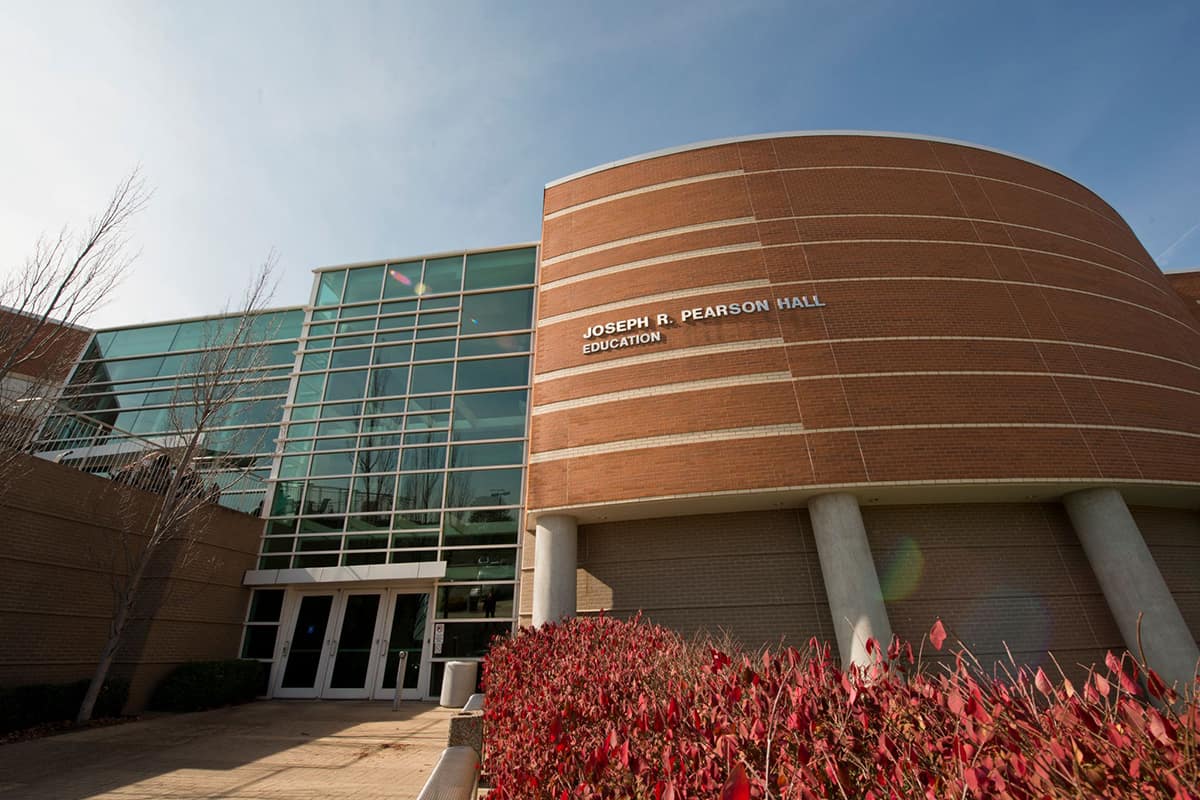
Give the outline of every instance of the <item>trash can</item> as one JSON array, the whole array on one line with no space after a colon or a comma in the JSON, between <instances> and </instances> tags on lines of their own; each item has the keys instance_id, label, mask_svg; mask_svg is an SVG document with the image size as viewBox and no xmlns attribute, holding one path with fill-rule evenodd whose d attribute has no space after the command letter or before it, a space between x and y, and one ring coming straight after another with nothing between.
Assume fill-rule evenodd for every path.
<instances>
[{"instance_id":1,"label":"trash can","mask_svg":"<svg viewBox=\"0 0 1200 800\"><path fill-rule=\"evenodd\" d=\"M468 701L475 690L477 680L478 662L458 661L446 662L440 697L440 706L445 707L460 708Z\"/></svg>"}]
</instances>

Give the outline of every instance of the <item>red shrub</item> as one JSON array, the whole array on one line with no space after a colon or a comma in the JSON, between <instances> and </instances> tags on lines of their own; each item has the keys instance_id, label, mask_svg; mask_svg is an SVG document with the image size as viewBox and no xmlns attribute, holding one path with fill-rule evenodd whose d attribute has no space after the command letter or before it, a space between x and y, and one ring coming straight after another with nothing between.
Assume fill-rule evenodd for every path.
<instances>
[{"instance_id":1,"label":"red shrub","mask_svg":"<svg viewBox=\"0 0 1200 800\"><path fill-rule=\"evenodd\" d=\"M1042 673L1019 672L1012 682L984 680L960 652L954 671L928 675L914 668L911 648L895 641L876 670L843 673L831 660L828 648L812 643L807 653L789 649L755 658L685 643L662 627L601 617L525 630L511 640L498 642L485 663L485 768L494 784L492 798L771 798L1114 797L1200 798L1200 710L1194 696L1163 711L1139 701L1137 665L1110 657L1107 672L1090 674L1080 694L1068 681L1056 686ZM1156 695L1173 699L1152 672L1147 685Z\"/></svg>"}]
</instances>

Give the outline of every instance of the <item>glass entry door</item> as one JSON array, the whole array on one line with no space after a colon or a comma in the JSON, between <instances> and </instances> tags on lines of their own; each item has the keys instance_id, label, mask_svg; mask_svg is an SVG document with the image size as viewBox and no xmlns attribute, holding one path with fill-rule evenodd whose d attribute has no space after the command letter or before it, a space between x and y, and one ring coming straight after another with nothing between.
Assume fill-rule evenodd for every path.
<instances>
[{"instance_id":1,"label":"glass entry door","mask_svg":"<svg viewBox=\"0 0 1200 800\"><path fill-rule=\"evenodd\" d=\"M329 622L338 592L303 594L296 605L289 637L283 640L281 654L283 662L279 683L273 694L277 697L317 697L324 673L329 641L327 635Z\"/></svg>"},{"instance_id":2,"label":"glass entry door","mask_svg":"<svg viewBox=\"0 0 1200 800\"><path fill-rule=\"evenodd\" d=\"M407 653L402 698L423 700L428 694L431 648L430 625L431 593L379 588L375 589L344 589L296 592L284 629L291 634L280 643L278 676L272 693L274 697L347 699L360 698L393 699L395 690L397 669L401 652Z\"/></svg>"},{"instance_id":3,"label":"glass entry door","mask_svg":"<svg viewBox=\"0 0 1200 800\"><path fill-rule=\"evenodd\" d=\"M428 695L429 673L428 665L430 656L429 635L430 594L424 593L395 593L391 594L387 610L379 660L381 669L374 682L376 699L393 699L396 688L397 672L402 651L407 656L402 685L404 699L422 699Z\"/></svg>"},{"instance_id":4,"label":"glass entry door","mask_svg":"<svg viewBox=\"0 0 1200 800\"><path fill-rule=\"evenodd\" d=\"M327 681L322 697L338 699L367 698L370 693L370 681L382 599L386 592L361 592L343 591L340 618L337 628L333 635L330 656L332 662Z\"/></svg>"}]
</instances>

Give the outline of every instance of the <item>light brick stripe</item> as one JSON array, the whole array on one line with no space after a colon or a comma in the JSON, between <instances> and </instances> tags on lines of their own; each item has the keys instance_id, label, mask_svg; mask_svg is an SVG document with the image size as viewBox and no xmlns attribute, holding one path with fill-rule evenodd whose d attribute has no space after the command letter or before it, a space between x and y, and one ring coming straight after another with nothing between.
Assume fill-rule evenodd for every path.
<instances>
[{"instance_id":1,"label":"light brick stripe","mask_svg":"<svg viewBox=\"0 0 1200 800\"><path fill-rule=\"evenodd\" d=\"M546 282L541 285L541 292L552 290L591 279L638 269L651 266L684 260L759 249L762 243L755 241L680 252L616 265Z\"/></svg>"},{"instance_id":2,"label":"light brick stripe","mask_svg":"<svg viewBox=\"0 0 1200 800\"><path fill-rule=\"evenodd\" d=\"M736 169L658 183L612 194L563 208L544 216L544 220L551 220L585 209L626 198L670 188L732 177L740 176L745 174L743 170Z\"/></svg>"},{"instance_id":3,"label":"light brick stripe","mask_svg":"<svg viewBox=\"0 0 1200 800\"><path fill-rule=\"evenodd\" d=\"M851 481L838 483L806 484L647 496L636 498L530 508L529 511L541 514L581 509L590 509L675 500L684 500L707 497L738 497L784 493L799 493L807 497L835 490L885 488L1015 485L1052 485L1057 484L1095 486L1097 478L1040 476L1012 477L921 479L894 481ZM1200 487L1200 481L1187 481L1164 479L1153 480L1125 478L1109 479L1123 486L1163 486ZM521 567L527 571L532 571L532 567Z\"/></svg>"},{"instance_id":4,"label":"light brick stripe","mask_svg":"<svg viewBox=\"0 0 1200 800\"><path fill-rule=\"evenodd\" d=\"M771 283L764 278L744 281L710 285L641 296L620 301L603 304L544 318L538 321L537 326L539 328L610 311L615 311L656 302L700 296L722 292L737 291L747 289L771 287Z\"/></svg>"},{"instance_id":5,"label":"light brick stripe","mask_svg":"<svg viewBox=\"0 0 1200 800\"><path fill-rule=\"evenodd\" d=\"M1140 380L1083 373L1005 370L934 370L930 371L901 371L883 372L837 373L796 377L795 381L812 381L888 377L955 376L1005 376L1062 378L1094 380L1143 386L1181 392L1200 396L1200 391L1166 384Z\"/></svg>"},{"instance_id":6,"label":"light brick stripe","mask_svg":"<svg viewBox=\"0 0 1200 800\"><path fill-rule=\"evenodd\" d=\"M653 448L657 448L696 443L771 437L805 433L804 425L797 423L775 425L744 427L646 437L531 453L528 463L542 463L566 459Z\"/></svg>"},{"instance_id":7,"label":"light brick stripe","mask_svg":"<svg viewBox=\"0 0 1200 800\"><path fill-rule=\"evenodd\" d=\"M533 415L547 414L567 410L633 399L737 386L768 384L794 380L789 372L777 371L689 381L604 393L535 406L532 411Z\"/></svg>"},{"instance_id":8,"label":"light brick stripe","mask_svg":"<svg viewBox=\"0 0 1200 800\"><path fill-rule=\"evenodd\" d=\"M980 223L1015 228L1042 233L1068 239L1104 250L1145 269L1145 263L1114 249L1093 241L1077 237L1057 231L1003 220L960 216L921 214L848 213L841 214L824 214L802 215L759 219L758 222L796 220L872 218L891 219L924 219Z\"/></svg>"},{"instance_id":9,"label":"light brick stripe","mask_svg":"<svg viewBox=\"0 0 1200 800\"><path fill-rule=\"evenodd\" d=\"M1078 262L1110 271L1140 282L1167 297L1174 297L1172 293L1150 281L1116 267L1082 258L1055 252L1018 246L971 241L957 240L899 239L859 239L808 240L794 243L783 244L763 245L764 248L775 248L805 246L860 244L933 244L991 248L1039 254ZM1034 285L1045 286L1048 284L1030 284Z\"/></svg>"},{"instance_id":10,"label":"light brick stripe","mask_svg":"<svg viewBox=\"0 0 1200 800\"><path fill-rule=\"evenodd\" d=\"M952 175L980 180L985 180L1017 187L1056 198L1085 210L1114 226L1119 223L1087 205L1050 191L1021 183L972 173L966 173L953 170L898 166L844 165L828 165L824 166L816 166L781 168L746 172L747 175L762 173L795 172L829 170L874 170Z\"/></svg>"},{"instance_id":11,"label":"light brick stripe","mask_svg":"<svg viewBox=\"0 0 1200 800\"><path fill-rule=\"evenodd\" d=\"M1199 365L1152 353L1107 345L1064 340L1018 337L936 336L892 336L888 337L855 337L833 338L788 343L794 345L852 343L906 341L958 341L969 342L980 341L1043 344L1096 349L1153 358L1200 371Z\"/></svg>"},{"instance_id":12,"label":"light brick stripe","mask_svg":"<svg viewBox=\"0 0 1200 800\"><path fill-rule=\"evenodd\" d=\"M633 244L695 232L700 232L755 223L756 219L751 216L677 227L617 240L565 253L542 261L542 267L552 266L561 262Z\"/></svg>"},{"instance_id":13,"label":"light brick stripe","mask_svg":"<svg viewBox=\"0 0 1200 800\"><path fill-rule=\"evenodd\" d=\"M807 429L798 423L730 429L639 438L532 453L528 462L532 464L636 450L737 439L765 438L775 436L922 430L978 430L985 429L1032 430L1092 430L1147 433L1200 440L1200 433L1140 426L1052 423L1014 423L941 423L851 426Z\"/></svg>"},{"instance_id":14,"label":"light brick stripe","mask_svg":"<svg viewBox=\"0 0 1200 800\"><path fill-rule=\"evenodd\" d=\"M959 429L1028 429L1095 430L1148 433L1200 439L1200 433L1138 426L1062 423L1023 422L1000 423L976 423L924 423L865 426L851 426L817 429L808 429L803 433L812 434L874 431Z\"/></svg>"},{"instance_id":15,"label":"light brick stripe","mask_svg":"<svg viewBox=\"0 0 1200 800\"><path fill-rule=\"evenodd\" d=\"M843 283L904 281L956 282L1022 286L1026 287L1059 291L1084 295L1107 300L1136 308L1161 317L1182 327L1190 333L1200 336L1200 332L1195 329L1191 323L1152 308L1130 301L1096 292L1049 284L999 279L950 276L859 276L857 277L819 278L774 283L773 286L803 285Z\"/></svg>"},{"instance_id":16,"label":"light brick stripe","mask_svg":"<svg viewBox=\"0 0 1200 800\"><path fill-rule=\"evenodd\" d=\"M765 339L747 340L672 349L668 351L641 354L597 362L535 374L534 383L547 382L605 370L690 357L781 347L785 344L781 336Z\"/></svg>"}]
</instances>

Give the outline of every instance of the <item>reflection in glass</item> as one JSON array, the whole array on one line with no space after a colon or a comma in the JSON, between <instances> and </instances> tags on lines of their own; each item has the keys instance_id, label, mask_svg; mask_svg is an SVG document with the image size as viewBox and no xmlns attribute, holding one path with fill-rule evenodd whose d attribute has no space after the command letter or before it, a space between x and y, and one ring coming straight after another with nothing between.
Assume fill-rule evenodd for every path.
<instances>
[{"instance_id":1,"label":"reflection in glass","mask_svg":"<svg viewBox=\"0 0 1200 800\"><path fill-rule=\"evenodd\" d=\"M445 515L444 546L450 547L459 546L517 544L519 535L518 522L519 509L474 509L468 510L447 511Z\"/></svg>"},{"instance_id":2,"label":"reflection in glass","mask_svg":"<svg viewBox=\"0 0 1200 800\"><path fill-rule=\"evenodd\" d=\"M452 361L432 364L421 364L413 367L410 390L413 394L440 393L451 391L452 386L454 367Z\"/></svg>"},{"instance_id":3,"label":"reflection in glass","mask_svg":"<svg viewBox=\"0 0 1200 800\"><path fill-rule=\"evenodd\" d=\"M498 469L462 471L451 471L448 475L447 507L493 506L518 505L521 497L522 468L512 468L510 469Z\"/></svg>"},{"instance_id":4,"label":"reflection in glass","mask_svg":"<svg viewBox=\"0 0 1200 800\"><path fill-rule=\"evenodd\" d=\"M440 587L438 591L437 618L511 618L513 606L514 584L477 584Z\"/></svg>"},{"instance_id":5,"label":"reflection in glass","mask_svg":"<svg viewBox=\"0 0 1200 800\"><path fill-rule=\"evenodd\" d=\"M374 641L374 634L381 596L377 594L353 594L347 597L329 686L333 689L365 688Z\"/></svg>"},{"instance_id":6,"label":"reflection in glass","mask_svg":"<svg viewBox=\"0 0 1200 800\"><path fill-rule=\"evenodd\" d=\"M353 269L348 271L342 303L354 303L380 299L381 285L384 275L384 267L380 266Z\"/></svg>"},{"instance_id":7,"label":"reflection in glass","mask_svg":"<svg viewBox=\"0 0 1200 800\"><path fill-rule=\"evenodd\" d=\"M516 550L512 548L488 548L490 549L442 550L443 559L447 561L446 581L469 581L514 580L515 573Z\"/></svg>"},{"instance_id":8,"label":"reflection in glass","mask_svg":"<svg viewBox=\"0 0 1200 800\"><path fill-rule=\"evenodd\" d=\"M333 601L333 595L309 595L302 598L293 631L281 686L285 688L314 688Z\"/></svg>"},{"instance_id":9,"label":"reflection in glass","mask_svg":"<svg viewBox=\"0 0 1200 800\"><path fill-rule=\"evenodd\" d=\"M340 302L345 275L345 271L333 271L321 273L319 281L315 306L321 306L335 305Z\"/></svg>"},{"instance_id":10,"label":"reflection in glass","mask_svg":"<svg viewBox=\"0 0 1200 800\"><path fill-rule=\"evenodd\" d=\"M523 249L486 253L469 254L466 259L466 271L463 290L483 289L533 283L535 274L536 248L523 248Z\"/></svg>"},{"instance_id":11,"label":"reflection in glass","mask_svg":"<svg viewBox=\"0 0 1200 800\"><path fill-rule=\"evenodd\" d=\"M525 390L492 393L461 395L455 399L453 427L453 437L455 441L523 437L525 433L525 425L527 394Z\"/></svg>"},{"instance_id":12,"label":"reflection in glass","mask_svg":"<svg viewBox=\"0 0 1200 800\"><path fill-rule=\"evenodd\" d=\"M416 286L421 285L421 277L422 261L415 261L406 263L388 265L386 269L382 296L386 299L412 297Z\"/></svg>"},{"instance_id":13,"label":"reflection in glass","mask_svg":"<svg viewBox=\"0 0 1200 800\"><path fill-rule=\"evenodd\" d=\"M533 289L463 296L460 328L463 334L481 333L497 331L526 329L532 326Z\"/></svg>"},{"instance_id":14,"label":"reflection in glass","mask_svg":"<svg viewBox=\"0 0 1200 800\"><path fill-rule=\"evenodd\" d=\"M414 690L418 686L422 651L428 613L428 594L406 594L396 596L391 627L389 633L382 685L382 689L395 689L400 652L407 653L406 669L401 687Z\"/></svg>"},{"instance_id":15,"label":"reflection in glass","mask_svg":"<svg viewBox=\"0 0 1200 800\"><path fill-rule=\"evenodd\" d=\"M499 355L510 353L529 352L531 345L531 334L509 334L500 336L465 338L460 340L459 347L459 353L460 357Z\"/></svg>"},{"instance_id":16,"label":"reflection in glass","mask_svg":"<svg viewBox=\"0 0 1200 800\"><path fill-rule=\"evenodd\" d=\"M457 367L456 390L463 391L528 385L529 380L529 356L519 356L517 357L463 361L458 362Z\"/></svg>"},{"instance_id":17,"label":"reflection in glass","mask_svg":"<svg viewBox=\"0 0 1200 800\"><path fill-rule=\"evenodd\" d=\"M427 261L425 266L424 283L426 291L418 294L435 294L461 291L463 256L455 256Z\"/></svg>"},{"instance_id":18,"label":"reflection in glass","mask_svg":"<svg viewBox=\"0 0 1200 800\"><path fill-rule=\"evenodd\" d=\"M390 475L364 475L355 478L349 509L350 513L366 513L392 510L392 502L395 485L395 477Z\"/></svg>"},{"instance_id":19,"label":"reflection in glass","mask_svg":"<svg viewBox=\"0 0 1200 800\"><path fill-rule=\"evenodd\" d=\"M396 510L417 509L434 509L442 507L443 473L439 472L401 474L399 481L395 505Z\"/></svg>"}]
</instances>

